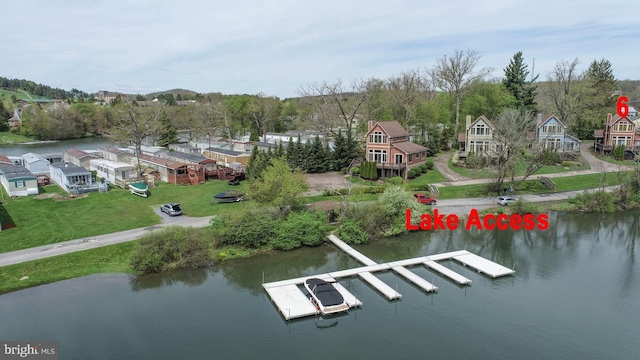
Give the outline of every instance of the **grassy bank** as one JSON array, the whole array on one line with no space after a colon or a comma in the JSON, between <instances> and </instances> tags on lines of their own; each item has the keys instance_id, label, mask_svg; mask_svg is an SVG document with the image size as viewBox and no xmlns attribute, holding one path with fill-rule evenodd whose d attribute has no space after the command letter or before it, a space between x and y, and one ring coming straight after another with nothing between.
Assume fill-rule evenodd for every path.
<instances>
[{"instance_id":1,"label":"grassy bank","mask_svg":"<svg viewBox=\"0 0 640 360\"><path fill-rule=\"evenodd\" d=\"M565 167L561 165L543 165L536 173L536 175L540 175L573 171L589 170L591 168L585 159L580 156L579 161L586 165L578 166ZM455 166L451 160L449 160L448 165L451 170L463 176L475 179L485 179L493 177L491 173L488 169L474 169ZM525 174L526 166L525 162L520 158L516 163L516 176L522 176Z\"/></svg>"},{"instance_id":2,"label":"grassy bank","mask_svg":"<svg viewBox=\"0 0 640 360\"><path fill-rule=\"evenodd\" d=\"M17 134L16 134L9 132L0 132L0 145L8 145L21 143L33 141L33 139Z\"/></svg>"},{"instance_id":3,"label":"grassy bank","mask_svg":"<svg viewBox=\"0 0 640 360\"><path fill-rule=\"evenodd\" d=\"M126 230L161 223L161 218L152 210L166 202L180 202L186 215L198 217L221 214L245 205L241 203L221 204L209 204L215 194L232 187L225 182L219 181L210 181L196 186L179 186L163 183L151 189L151 195L147 198L132 195L127 191L117 188L105 193L91 193L86 196L73 199L47 198L32 196L5 200L4 211L0 220L4 223L14 223L16 227L2 232L0 244L0 253L65 241L85 237ZM58 186L52 185L44 188L43 195L64 194ZM243 184L235 189L242 189L245 185Z\"/></svg>"}]
</instances>

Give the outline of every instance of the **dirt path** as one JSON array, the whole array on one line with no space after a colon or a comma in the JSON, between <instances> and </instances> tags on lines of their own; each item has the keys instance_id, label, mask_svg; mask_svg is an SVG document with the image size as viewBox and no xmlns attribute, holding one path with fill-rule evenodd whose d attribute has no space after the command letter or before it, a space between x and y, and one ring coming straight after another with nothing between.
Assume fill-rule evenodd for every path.
<instances>
[{"instance_id":1,"label":"dirt path","mask_svg":"<svg viewBox=\"0 0 640 360\"><path fill-rule=\"evenodd\" d=\"M312 196L321 195L325 189L335 189L346 188L350 186L358 186L351 183L346 179L344 175L336 172L327 172L329 173L313 174L306 174L307 180L309 183L309 190L302 195L305 196Z\"/></svg>"},{"instance_id":2,"label":"dirt path","mask_svg":"<svg viewBox=\"0 0 640 360\"><path fill-rule=\"evenodd\" d=\"M443 176L447 178L448 182L452 182L465 181L471 180L473 179L458 174L449 168L448 163L452 157L454 153L446 153L435 157L434 162L434 166Z\"/></svg>"}]
</instances>

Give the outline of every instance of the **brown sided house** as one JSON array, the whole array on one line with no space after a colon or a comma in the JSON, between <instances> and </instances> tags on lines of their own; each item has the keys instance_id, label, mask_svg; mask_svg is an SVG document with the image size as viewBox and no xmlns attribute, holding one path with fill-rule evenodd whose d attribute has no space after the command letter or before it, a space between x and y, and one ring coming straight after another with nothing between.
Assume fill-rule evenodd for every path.
<instances>
[{"instance_id":1,"label":"brown sided house","mask_svg":"<svg viewBox=\"0 0 640 360\"><path fill-rule=\"evenodd\" d=\"M173 161L157 157L141 154L139 156L141 166L152 169L158 175L156 180L168 182L175 185L180 184L196 184L205 182L205 176L204 167L200 165Z\"/></svg>"},{"instance_id":2,"label":"brown sided house","mask_svg":"<svg viewBox=\"0 0 640 360\"><path fill-rule=\"evenodd\" d=\"M407 177L408 170L425 163L427 155L427 148L409 141L409 135L399 122L395 121L375 122L369 121L366 136L366 146L365 157L367 161L376 162L379 175L383 178L396 176Z\"/></svg>"},{"instance_id":3,"label":"brown sided house","mask_svg":"<svg viewBox=\"0 0 640 360\"><path fill-rule=\"evenodd\" d=\"M624 118L617 115L608 114L605 123L604 129L594 130L594 134L595 142L594 146L597 151L603 153L610 153L615 146L624 146L625 158L633 159L634 154L640 149L640 131L633 121L626 116Z\"/></svg>"},{"instance_id":4,"label":"brown sided house","mask_svg":"<svg viewBox=\"0 0 640 360\"><path fill-rule=\"evenodd\" d=\"M85 151L76 149L69 149L64 153L63 158L64 162L73 164L77 166L83 167L88 170L90 167L90 160L100 158L95 154L89 153Z\"/></svg>"}]
</instances>

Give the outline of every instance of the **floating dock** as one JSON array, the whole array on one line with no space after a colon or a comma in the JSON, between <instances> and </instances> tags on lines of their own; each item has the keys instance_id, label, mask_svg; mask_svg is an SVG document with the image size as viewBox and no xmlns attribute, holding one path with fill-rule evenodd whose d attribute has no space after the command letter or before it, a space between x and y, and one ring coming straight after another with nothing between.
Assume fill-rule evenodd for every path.
<instances>
[{"instance_id":1,"label":"floating dock","mask_svg":"<svg viewBox=\"0 0 640 360\"><path fill-rule=\"evenodd\" d=\"M319 278L331 283L341 294L350 308L362 306L362 303L335 279L358 276L387 298L391 300L400 299L402 295L374 275L375 272L392 270L409 281L427 292L438 291L437 287L405 267L411 266L422 265L460 285L471 285L471 280L438 263L439 261L454 260L479 272L493 278L514 274L515 271L489 260L464 250L419 257L379 264L357 251L334 235L330 235L329 240L341 250L364 265L360 267L311 276L308 276L262 284L264 288L279 311L286 320L316 315L320 313L303 292L301 286L307 278Z\"/></svg>"},{"instance_id":2,"label":"floating dock","mask_svg":"<svg viewBox=\"0 0 640 360\"><path fill-rule=\"evenodd\" d=\"M471 267L477 270L478 272L483 273L494 278L509 275L515 273L515 270L510 269L491 261L469 252L461 255L459 255L452 258L466 266Z\"/></svg>"}]
</instances>

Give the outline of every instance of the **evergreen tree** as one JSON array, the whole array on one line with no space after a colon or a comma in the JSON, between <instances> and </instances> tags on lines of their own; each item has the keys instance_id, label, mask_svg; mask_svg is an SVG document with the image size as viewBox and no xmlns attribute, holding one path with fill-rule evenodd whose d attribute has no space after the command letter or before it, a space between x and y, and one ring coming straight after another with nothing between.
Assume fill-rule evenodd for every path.
<instances>
[{"instance_id":1,"label":"evergreen tree","mask_svg":"<svg viewBox=\"0 0 640 360\"><path fill-rule=\"evenodd\" d=\"M524 62L523 56L521 51L516 52L508 65L504 70L505 76L503 83L511 95L512 94L516 101L515 107L522 110L536 111L536 104L535 99L537 92L537 85L533 84L537 80L538 75L529 81L526 80L529 73L528 67Z\"/></svg>"},{"instance_id":2,"label":"evergreen tree","mask_svg":"<svg viewBox=\"0 0 640 360\"><path fill-rule=\"evenodd\" d=\"M296 149L296 143L291 140L293 139L289 138L289 140L287 144L286 153L286 159L292 169L296 169L298 167L296 163L296 152L295 147Z\"/></svg>"},{"instance_id":3,"label":"evergreen tree","mask_svg":"<svg viewBox=\"0 0 640 360\"><path fill-rule=\"evenodd\" d=\"M298 135L298 139L297 140L295 149L296 151L296 164L297 168L299 168L303 170L307 170L307 164L308 160L309 152L307 148L307 143L302 143L300 135Z\"/></svg>"},{"instance_id":4,"label":"evergreen tree","mask_svg":"<svg viewBox=\"0 0 640 360\"><path fill-rule=\"evenodd\" d=\"M332 153L332 169L337 171L348 166L351 160L350 157L350 151L348 143L347 145L347 140L342 134L340 129L338 133L334 139L334 147Z\"/></svg>"},{"instance_id":5,"label":"evergreen tree","mask_svg":"<svg viewBox=\"0 0 640 360\"><path fill-rule=\"evenodd\" d=\"M175 127L171 122L169 118L166 114L163 114L160 122L161 126L157 143L162 146L166 146L169 144L173 144L178 142L177 131Z\"/></svg>"},{"instance_id":6,"label":"evergreen tree","mask_svg":"<svg viewBox=\"0 0 640 360\"><path fill-rule=\"evenodd\" d=\"M3 132L8 130L9 128L7 120L11 117L10 112L6 110L4 106L2 101L0 99L0 132Z\"/></svg>"},{"instance_id":7,"label":"evergreen tree","mask_svg":"<svg viewBox=\"0 0 640 360\"><path fill-rule=\"evenodd\" d=\"M283 146L282 141L280 141L276 149L275 156L278 158L285 158L286 160L286 156L285 151Z\"/></svg>"},{"instance_id":8,"label":"evergreen tree","mask_svg":"<svg viewBox=\"0 0 640 360\"><path fill-rule=\"evenodd\" d=\"M253 179L257 178L257 168L259 167L258 163L259 159L258 160L260 150L259 150L257 145L255 144L254 144L246 169L246 174L249 179Z\"/></svg>"}]
</instances>

